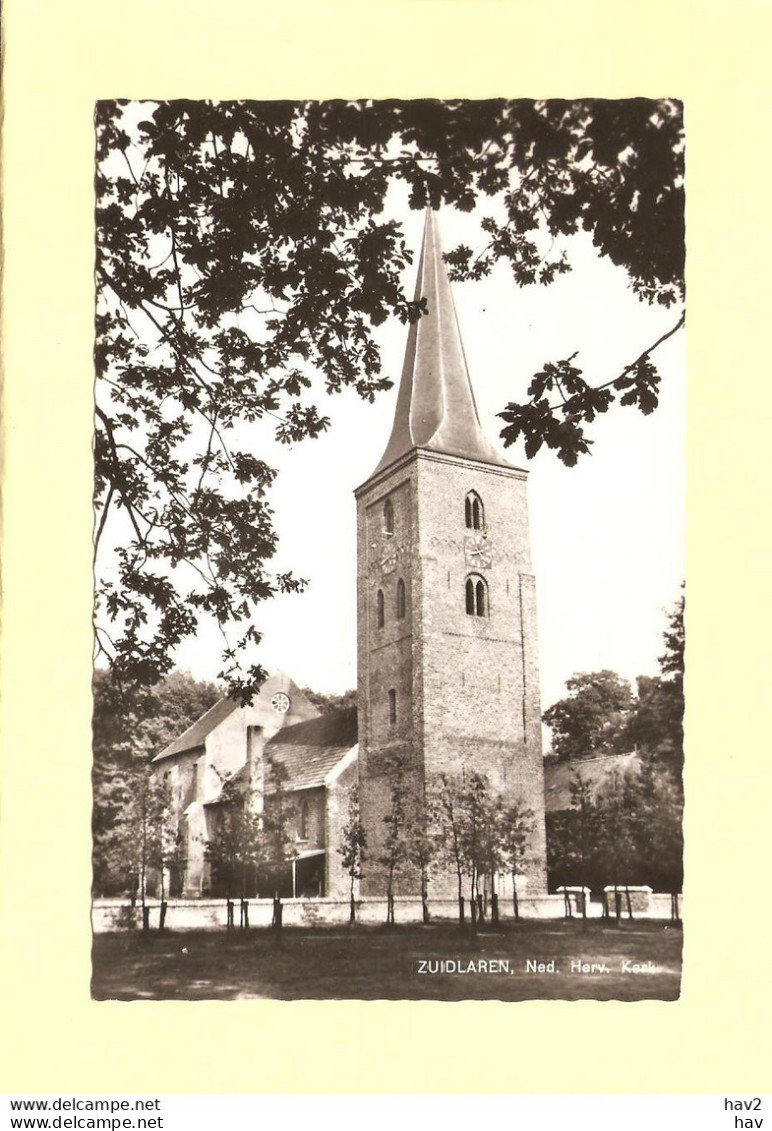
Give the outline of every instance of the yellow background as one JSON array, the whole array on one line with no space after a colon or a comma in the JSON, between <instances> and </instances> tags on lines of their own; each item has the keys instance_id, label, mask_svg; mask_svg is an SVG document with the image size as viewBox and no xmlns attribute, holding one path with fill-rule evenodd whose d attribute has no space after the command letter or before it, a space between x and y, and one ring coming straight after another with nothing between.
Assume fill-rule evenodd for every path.
<instances>
[{"instance_id":1,"label":"yellow background","mask_svg":"<svg viewBox=\"0 0 772 1131\"><path fill-rule=\"evenodd\" d=\"M9 0L4 6L4 447L1 856L2 882L0 1092L520 1091L529 1092L770 1091L763 1035L769 1016L768 840L770 695L761 683L769 625L768 493L770 301L769 52L772 10L768 3L403 0L346 3L250 0ZM96 98L264 98L456 96L676 96L685 100L688 146L689 431L686 931L683 994L679 1003L96 1003L89 1001L90 713L93 104Z\"/></svg>"}]
</instances>

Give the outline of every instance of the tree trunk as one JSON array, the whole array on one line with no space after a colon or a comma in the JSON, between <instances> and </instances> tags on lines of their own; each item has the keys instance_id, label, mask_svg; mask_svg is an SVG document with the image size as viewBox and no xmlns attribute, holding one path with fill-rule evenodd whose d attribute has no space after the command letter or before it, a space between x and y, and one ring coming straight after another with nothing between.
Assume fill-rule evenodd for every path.
<instances>
[{"instance_id":1,"label":"tree trunk","mask_svg":"<svg viewBox=\"0 0 772 1131\"><path fill-rule=\"evenodd\" d=\"M630 894L629 887L625 884L625 891L628 914L629 919L633 920L633 914Z\"/></svg>"},{"instance_id":2,"label":"tree trunk","mask_svg":"<svg viewBox=\"0 0 772 1131\"><path fill-rule=\"evenodd\" d=\"M165 928L165 922L168 904L164 898L162 897L160 905L158 930L161 934Z\"/></svg>"},{"instance_id":3,"label":"tree trunk","mask_svg":"<svg viewBox=\"0 0 772 1131\"><path fill-rule=\"evenodd\" d=\"M283 913L283 908L281 898L275 894L273 900L272 928L278 932L282 929Z\"/></svg>"},{"instance_id":4,"label":"tree trunk","mask_svg":"<svg viewBox=\"0 0 772 1131\"><path fill-rule=\"evenodd\" d=\"M458 892L459 928L464 930L465 924L465 913L463 891L463 883L461 871L457 870Z\"/></svg>"},{"instance_id":5,"label":"tree trunk","mask_svg":"<svg viewBox=\"0 0 772 1131\"><path fill-rule=\"evenodd\" d=\"M143 934L148 933L150 926L150 910L146 904L146 886L144 865L140 874L140 890L142 914L142 928Z\"/></svg>"},{"instance_id":6,"label":"tree trunk","mask_svg":"<svg viewBox=\"0 0 772 1131\"><path fill-rule=\"evenodd\" d=\"M249 930L249 901L242 897L240 904L240 926L241 930Z\"/></svg>"},{"instance_id":7,"label":"tree trunk","mask_svg":"<svg viewBox=\"0 0 772 1131\"><path fill-rule=\"evenodd\" d=\"M493 892L491 894L491 923L498 924L499 920L498 897L497 893Z\"/></svg>"},{"instance_id":8,"label":"tree trunk","mask_svg":"<svg viewBox=\"0 0 772 1131\"><path fill-rule=\"evenodd\" d=\"M351 877L350 892L350 908L349 923L352 924L356 922L356 907L354 895L354 876Z\"/></svg>"},{"instance_id":9,"label":"tree trunk","mask_svg":"<svg viewBox=\"0 0 772 1131\"><path fill-rule=\"evenodd\" d=\"M426 924L430 921L430 917L428 903L428 892L426 883L422 881L421 893L422 907L422 915L423 923Z\"/></svg>"},{"instance_id":10,"label":"tree trunk","mask_svg":"<svg viewBox=\"0 0 772 1131\"><path fill-rule=\"evenodd\" d=\"M517 921L519 918L519 904L516 883L516 876L513 872L512 878L513 882L513 909L514 917Z\"/></svg>"},{"instance_id":11,"label":"tree trunk","mask_svg":"<svg viewBox=\"0 0 772 1131\"><path fill-rule=\"evenodd\" d=\"M234 902L228 897L226 901L226 930L230 932L234 927Z\"/></svg>"}]
</instances>

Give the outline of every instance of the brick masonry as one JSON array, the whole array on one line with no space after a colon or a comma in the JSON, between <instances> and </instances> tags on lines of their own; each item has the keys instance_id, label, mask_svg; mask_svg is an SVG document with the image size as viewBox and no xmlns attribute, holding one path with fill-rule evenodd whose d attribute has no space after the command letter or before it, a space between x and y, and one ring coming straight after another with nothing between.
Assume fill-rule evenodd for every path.
<instances>
[{"instance_id":1,"label":"brick masonry","mask_svg":"<svg viewBox=\"0 0 772 1131\"><path fill-rule=\"evenodd\" d=\"M421 789L440 772L455 774L465 768L487 774L493 786L534 810L536 827L525 889L536 896L546 891L544 801L535 588L531 567L525 471L416 448L358 489L358 649L360 794L371 859L361 885L364 895L382 895L385 877L374 864L383 837L391 790L383 769L395 754L407 759L415 789ZM490 566L469 558L465 514L465 498L474 490L483 502L485 530L492 554ZM468 576L482 577L487 588L488 616L471 616L466 613L465 588ZM444 893L456 881L440 875L431 890ZM398 582L405 585L405 617L398 618ZM385 531L387 499L393 508L393 533ZM396 694L396 721L389 718L389 691ZM378 591L383 593L384 625L378 626Z\"/></svg>"}]
</instances>

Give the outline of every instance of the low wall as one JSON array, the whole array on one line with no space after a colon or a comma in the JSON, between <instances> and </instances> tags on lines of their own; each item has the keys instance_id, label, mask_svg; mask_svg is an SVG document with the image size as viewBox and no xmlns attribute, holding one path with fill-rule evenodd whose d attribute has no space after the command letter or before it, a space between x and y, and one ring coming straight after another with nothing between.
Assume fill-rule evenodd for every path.
<instances>
[{"instance_id":1,"label":"low wall","mask_svg":"<svg viewBox=\"0 0 772 1131\"><path fill-rule=\"evenodd\" d=\"M222 899L170 899L167 904L165 926L171 930L225 929L227 923L226 901ZM310 926L348 922L349 917L349 901L315 897L315 899L287 899L282 901L284 926ZM141 925L141 911L137 906L132 913L129 901L124 899L96 899L92 906L92 927L97 934ZM565 918L565 901L563 894L519 898L519 910L522 919L557 920ZM635 918L669 920L671 916L671 898L669 894L651 893L645 905L634 909ZM357 902L357 918L360 923L379 925L386 921L386 899L364 899ZM421 899L412 897L395 897L395 922L400 923L420 922L422 918ZM271 899L249 900L249 927L270 927L274 905ZM432 920L456 920L458 912L456 900L429 900L429 909ZM148 900L151 928L158 928L160 909L159 900ZM501 900L499 904L500 920L511 921L514 917L513 903ZM600 903L590 902L587 906L587 918L600 919L604 913ZM234 903L235 925L239 924L239 903L237 899ZM678 913L680 918L682 898L678 896ZM581 916L572 904L572 915Z\"/></svg>"}]
</instances>

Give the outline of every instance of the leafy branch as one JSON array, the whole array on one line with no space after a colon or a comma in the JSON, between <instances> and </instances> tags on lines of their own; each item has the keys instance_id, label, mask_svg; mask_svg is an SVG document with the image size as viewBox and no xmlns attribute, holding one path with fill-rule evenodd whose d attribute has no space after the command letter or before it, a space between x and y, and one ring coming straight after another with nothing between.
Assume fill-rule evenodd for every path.
<instances>
[{"instance_id":1,"label":"leafy branch","mask_svg":"<svg viewBox=\"0 0 772 1131\"><path fill-rule=\"evenodd\" d=\"M588 454L593 441L586 436L583 424L592 422L611 407L617 399L615 394L621 392L619 403L625 406L636 405L645 416L657 409L661 376L650 360L651 353L678 331L686 323L683 312L677 322L648 347L616 377L604 383L592 386L585 380L580 369L573 365L576 353L555 363L546 363L543 369L534 376L528 389L530 401L523 403L510 403L498 416L507 423L500 433L507 447L523 435L527 457L532 458L544 444L557 451L559 458L568 466L575 465L580 454ZM547 393L557 393L560 399L550 403Z\"/></svg>"},{"instance_id":2,"label":"leafy branch","mask_svg":"<svg viewBox=\"0 0 772 1131\"><path fill-rule=\"evenodd\" d=\"M368 402L393 382L383 370L374 330L388 321L413 322L426 310L405 293L402 281L411 262L401 222L388 216L394 186L404 186L412 209L444 205L470 213L484 197L498 205L481 223L483 248L454 248L446 257L454 278L475 280L506 262L517 285L547 284L570 267L565 240L579 231L589 232L599 253L621 267L642 301L670 306L683 300L683 146L678 102L622 101L204 102L100 102L96 114L97 153L95 543L97 649L111 648L112 675L128 687L154 682L172 667L175 646L198 631L200 617L212 617L225 637L222 674L233 694L248 699L265 675L249 658L260 636L255 624L260 604L278 592L301 592L304 580L269 568L277 544L269 498L275 474L250 431L260 420L273 424L274 440L288 445L321 435L331 424L317 397L349 387ZM530 453L546 442L569 464L590 445L583 429L616 398L647 413L656 406L659 378L649 359L657 342L611 382L591 388L569 357L534 377L527 404L505 406L505 442L523 433ZM230 441L234 430L248 438L240 451Z\"/></svg>"}]
</instances>

